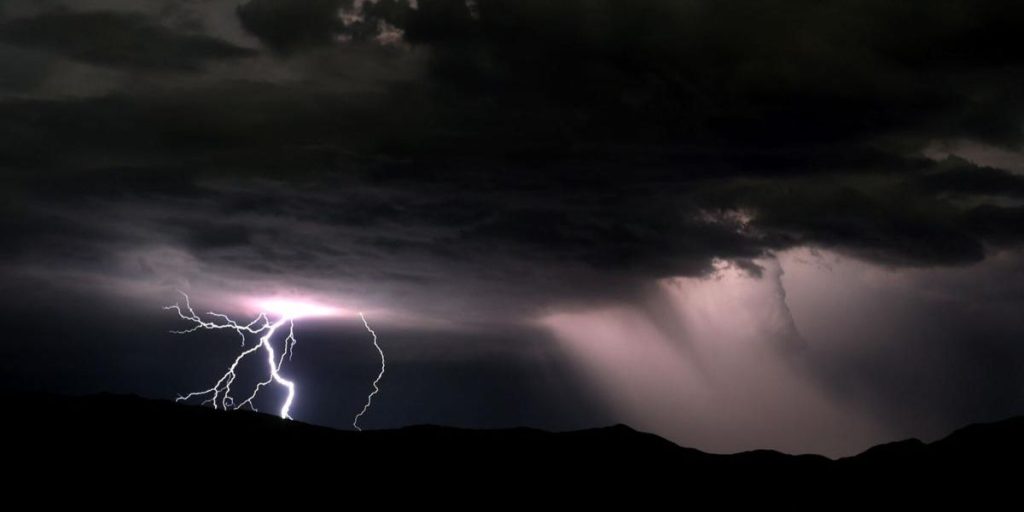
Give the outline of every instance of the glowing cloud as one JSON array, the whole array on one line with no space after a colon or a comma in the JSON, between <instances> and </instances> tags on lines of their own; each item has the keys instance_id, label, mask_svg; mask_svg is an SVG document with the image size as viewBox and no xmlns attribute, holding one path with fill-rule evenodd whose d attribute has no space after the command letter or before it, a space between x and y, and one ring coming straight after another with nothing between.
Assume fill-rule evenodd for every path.
<instances>
[{"instance_id":1,"label":"glowing cloud","mask_svg":"<svg viewBox=\"0 0 1024 512\"><path fill-rule=\"evenodd\" d=\"M294 319L314 317L323 317L340 316L346 313L344 310L312 302L281 298L271 298L267 299L258 299L251 303L260 311L280 317Z\"/></svg>"}]
</instances>

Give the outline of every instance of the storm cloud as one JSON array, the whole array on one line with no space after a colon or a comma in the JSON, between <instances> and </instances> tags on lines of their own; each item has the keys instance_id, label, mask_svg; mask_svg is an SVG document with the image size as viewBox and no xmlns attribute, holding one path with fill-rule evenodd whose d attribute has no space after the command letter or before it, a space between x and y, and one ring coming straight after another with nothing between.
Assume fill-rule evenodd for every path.
<instances>
[{"instance_id":1,"label":"storm cloud","mask_svg":"<svg viewBox=\"0 0 1024 512\"><path fill-rule=\"evenodd\" d=\"M818 250L895 272L972 268L1018 250L1024 238L1024 174L1009 163L1024 162L1024 53L1017 34L1024 12L1019 2L950 0L928 2L772 0L478 0L325 0L8 2L0 2L0 55L13 64L0 80L0 166L5 177L0 224L8 242L0 251L5 274L71 288L94 287L151 298L179 286L269 294L281 288L337 297L422 323L439 318L466 328L534 322L538 317L645 303L670 279L712 279L728 264L754 279L774 275L762 265L787 251Z\"/></svg>"},{"instance_id":2,"label":"storm cloud","mask_svg":"<svg viewBox=\"0 0 1024 512\"><path fill-rule=\"evenodd\" d=\"M56 12L29 18L15 19L0 25L0 41L15 45L51 51L68 58L95 64L131 68L196 70L206 60L239 58L252 55L252 51L206 36L175 32L159 25L141 15L108 11L77 13Z\"/></svg>"}]
</instances>

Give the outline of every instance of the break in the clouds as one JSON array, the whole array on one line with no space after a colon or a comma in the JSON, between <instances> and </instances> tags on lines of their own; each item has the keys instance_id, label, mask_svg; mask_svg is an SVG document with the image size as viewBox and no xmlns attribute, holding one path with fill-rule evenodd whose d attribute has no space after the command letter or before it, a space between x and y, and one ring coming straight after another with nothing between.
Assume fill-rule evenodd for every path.
<instances>
[{"instance_id":1,"label":"break in the clouds","mask_svg":"<svg viewBox=\"0 0 1024 512\"><path fill-rule=\"evenodd\" d=\"M286 0L5 1L0 6L0 162L4 175L1 258L12 283L37 282L153 301L179 286L213 297L287 292L332 297L422 326L536 326L589 361L602 357L602 335L579 335L654 306L681 325L697 321L666 303L666 284L681 279L691 296L702 286L728 288L718 277L726 266L743 271L731 281L778 282L777 255L815 250L895 275L981 273L1020 283L1020 275L992 265L993 257L1018 261L1024 223L1022 52L1016 33L1024 14L1017 2L760 1ZM761 406L777 405L765 418L763 444L801 449L774 429L802 413L791 401L806 402L823 450L841 451L890 434L931 430L977 412L929 399L917 424L880 397L907 383L869 384L888 354L910 353L932 363L920 378L938 384L950 372L984 372L983 365L933 357L927 344L872 334L885 348L841 357L806 338L799 343L811 356L778 355L778 363L754 372L738 359L719 370L689 373L693 355L680 347L663 380L650 376L659 396L688 385L716 404L709 410L688 402L622 402L628 384L614 381L633 359L602 361L614 408L634 414L650 428L725 449L742 445L743 430L715 437L719 423L745 417L758 405L699 379L734 373L746 386L773 379ZM1007 335L1000 317L976 326L967 317L941 351ZM978 387L1002 410L1010 411L1023 383L1006 376L1006 388ZM790 315L773 293L735 307ZM979 295L972 307L1001 312L1020 297ZM863 442L826 443L852 417ZM909 315L878 322L928 328L931 316ZM765 344L751 350L774 350L770 335L753 326L745 336ZM675 427L702 413L700 432ZM704 314L722 323L732 315L726 306ZM837 282L820 295L844 295L850 283ZM807 321L797 314L785 321L795 333ZM661 334L659 343L681 343L687 336ZM630 331L607 328L629 343Z\"/></svg>"}]
</instances>

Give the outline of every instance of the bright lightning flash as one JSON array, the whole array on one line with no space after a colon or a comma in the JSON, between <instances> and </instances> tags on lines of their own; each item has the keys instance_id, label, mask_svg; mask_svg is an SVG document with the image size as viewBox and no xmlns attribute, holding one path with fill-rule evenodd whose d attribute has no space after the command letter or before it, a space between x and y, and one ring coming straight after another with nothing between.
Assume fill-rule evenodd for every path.
<instances>
[{"instance_id":1,"label":"bright lightning flash","mask_svg":"<svg viewBox=\"0 0 1024 512\"><path fill-rule=\"evenodd\" d=\"M255 411L254 401L261 390L273 383L287 389L287 396L279 411L280 418L291 419L289 412L295 396L295 384L281 375L280 371L286 357L290 360L297 340L294 334L294 323L297 318L341 315L342 310L315 304L279 299L260 301L255 304L263 310L250 324L240 324L223 314L211 312L205 313L214 320L205 320L193 310L188 295L181 291L185 304L177 303L163 309L176 311L180 318L194 324L190 329L171 331L176 334L187 334L202 330L233 330L240 336L244 350L236 357L227 370L211 388L177 396L176 401L185 401L195 398L205 398L202 404L211 404L214 409L235 410L247 406ZM232 393L232 386L237 377L238 366L248 356L261 351L265 352L268 371L268 378L258 383L247 398L237 402ZM359 431L358 420L370 407L373 396L379 392L378 384L384 373L385 363L384 354L378 343L376 334L370 327L363 313L358 313L364 325L373 338L373 343L381 357L381 370L373 384L373 391L369 394L366 404L354 419L353 426ZM289 328L280 357L276 354L272 342L275 333L286 324ZM260 337L258 343L246 349L247 334ZM272 322L267 312L274 314L278 319Z\"/></svg>"}]
</instances>

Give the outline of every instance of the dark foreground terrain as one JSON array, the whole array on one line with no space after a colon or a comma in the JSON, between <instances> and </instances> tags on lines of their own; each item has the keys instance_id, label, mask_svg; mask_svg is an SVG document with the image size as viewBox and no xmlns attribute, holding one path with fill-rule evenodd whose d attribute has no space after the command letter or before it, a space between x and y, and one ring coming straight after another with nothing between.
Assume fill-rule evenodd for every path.
<instances>
[{"instance_id":1,"label":"dark foreground terrain","mask_svg":"<svg viewBox=\"0 0 1024 512\"><path fill-rule=\"evenodd\" d=\"M5 489L24 492L47 501L73 501L99 495L114 502L140 495L170 499L199 496L262 504L268 500L355 500L362 508L373 502L390 506L460 504L488 510L513 503L624 505L631 509L666 505L749 504L829 507L853 503L942 503L948 498L969 499L963 504L975 509L996 496L1014 510L1018 508L1024 457L1024 417L964 428L930 445L914 439L875 447L857 456L838 460L812 455L793 456L769 451L716 455L678 446L659 437L619 426L557 434L529 429L475 430L424 426L385 431L338 431L250 412L226 412L135 397L106 395L73 398L47 395L5 396L4 439Z\"/></svg>"}]
</instances>

